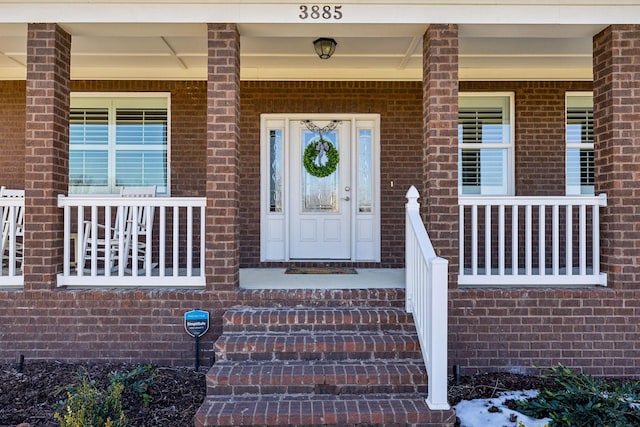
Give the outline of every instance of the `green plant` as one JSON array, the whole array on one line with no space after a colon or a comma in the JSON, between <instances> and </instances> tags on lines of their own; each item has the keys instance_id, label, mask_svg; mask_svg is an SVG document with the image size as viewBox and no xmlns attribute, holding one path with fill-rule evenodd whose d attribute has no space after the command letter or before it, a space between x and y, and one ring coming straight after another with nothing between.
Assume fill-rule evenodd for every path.
<instances>
[{"instance_id":1,"label":"green plant","mask_svg":"<svg viewBox=\"0 0 640 427\"><path fill-rule=\"evenodd\" d=\"M561 365L549 369L551 377L558 386L557 390L542 390L536 397L517 403L518 411L530 416L538 418L547 417L552 420L552 426L585 426L630 427L640 425L640 411L632 404L640 402L640 384L636 382L610 382L582 373L578 373Z\"/></svg>"},{"instance_id":2,"label":"green plant","mask_svg":"<svg viewBox=\"0 0 640 427\"><path fill-rule=\"evenodd\" d=\"M136 395L140 396L143 400L145 408L151 404L152 396L150 390L154 383L154 378L158 371L151 365L146 365L144 366L140 366L128 372L123 373L119 372L112 372L110 376L111 383L120 383L124 385L125 390L129 390Z\"/></svg>"},{"instance_id":3,"label":"green plant","mask_svg":"<svg viewBox=\"0 0 640 427\"><path fill-rule=\"evenodd\" d=\"M80 384L67 386L67 400L63 402L64 408L63 414L55 413L54 417L59 422L61 427L126 427L128 422L121 405L121 397L124 387L121 382L112 382L105 391L101 391L96 387L95 382L88 377L86 373L78 373Z\"/></svg>"},{"instance_id":4,"label":"green plant","mask_svg":"<svg viewBox=\"0 0 640 427\"><path fill-rule=\"evenodd\" d=\"M63 414L55 413L54 417L59 422L61 427L125 427L129 424L122 408L122 392L134 394L142 398L144 405L148 407L152 399L150 392L157 370L150 365L144 365L127 372L111 371L109 385L103 390L98 389L94 380L90 379L86 373L78 372L79 384L65 387L67 399L60 404L64 407Z\"/></svg>"}]
</instances>

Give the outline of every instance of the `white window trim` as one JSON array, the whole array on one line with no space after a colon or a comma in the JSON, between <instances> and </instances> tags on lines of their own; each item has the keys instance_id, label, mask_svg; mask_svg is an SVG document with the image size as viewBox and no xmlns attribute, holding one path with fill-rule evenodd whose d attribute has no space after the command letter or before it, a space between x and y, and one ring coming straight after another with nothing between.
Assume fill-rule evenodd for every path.
<instances>
[{"instance_id":1,"label":"white window trim","mask_svg":"<svg viewBox=\"0 0 640 427\"><path fill-rule=\"evenodd\" d=\"M506 194L498 194L506 196L515 196L515 129L516 125L515 120L515 92L509 91L493 91L489 92L459 92L458 97L509 97L509 113L510 117L509 130L509 144L464 144L464 147L468 149L490 149L494 148L507 150L507 189ZM472 196L480 196L493 197L497 194L484 194L478 195L462 194L462 189L461 178L459 175L458 180L458 193L459 197ZM459 150L462 151L462 144L458 143ZM459 158L457 163L461 163L461 158Z\"/></svg>"},{"instance_id":2,"label":"white window trim","mask_svg":"<svg viewBox=\"0 0 640 427\"><path fill-rule=\"evenodd\" d=\"M583 191L585 186L580 185L576 186L570 186L567 179L568 175L567 153L569 149L576 149L580 150L589 149L594 150L594 144L592 143L588 144L580 142L581 143L569 143L567 140L567 121L568 101L570 97L589 97L593 98L593 91L565 91L564 115L565 137L565 195L570 196L575 196L594 195L594 191ZM580 189L578 192L574 191L570 191L570 188L576 187Z\"/></svg>"},{"instance_id":3,"label":"white window trim","mask_svg":"<svg viewBox=\"0 0 640 427\"><path fill-rule=\"evenodd\" d=\"M157 195L160 197L171 197L171 191L171 121L171 92L71 92L70 97L72 105L73 99L90 98L103 98L107 99L120 98L162 98L166 99L167 113L167 130L166 157L167 189L166 194ZM109 176L115 176L115 162L110 160ZM115 131L111 125L109 128L109 139L111 140ZM87 194L83 193L78 195L103 195L106 193L95 193ZM109 153L110 157L116 155L110 148ZM70 194L74 194L70 190Z\"/></svg>"}]
</instances>

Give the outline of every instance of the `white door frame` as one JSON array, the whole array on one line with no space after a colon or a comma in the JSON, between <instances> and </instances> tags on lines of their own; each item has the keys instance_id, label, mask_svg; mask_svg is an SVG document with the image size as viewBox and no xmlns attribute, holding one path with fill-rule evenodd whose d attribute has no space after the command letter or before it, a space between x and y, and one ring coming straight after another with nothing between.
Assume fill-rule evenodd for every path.
<instances>
[{"instance_id":1,"label":"white door frame","mask_svg":"<svg viewBox=\"0 0 640 427\"><path fill-rule=\"evenodd\" d=\"M261 114L260 151L260 258L261 262L290 261L289 242L290 237L289 224L291 207L289 201L291 178L289 171L290 160L290 123L294 121L310 120L319 121L333 120L350 121L351 127L351 144L350 175L352 198L353 202L350 206L351 236L351 258L342 261L357 261L380 262L380 116L376 114L310 114ZM371 188L372 209L360 212L358 193L359 178L358 173L360 138L360 132L370 136L368 146L370 150L371 171L368 177ZM281 174L278 181L282 197L277 208L271 207L270 186L274 185L270 176L271 166L270 134L276 132L281 142L277 160L281 165ZM308 261L298 259L294 261Z\"/></svg>"}]
</instances>

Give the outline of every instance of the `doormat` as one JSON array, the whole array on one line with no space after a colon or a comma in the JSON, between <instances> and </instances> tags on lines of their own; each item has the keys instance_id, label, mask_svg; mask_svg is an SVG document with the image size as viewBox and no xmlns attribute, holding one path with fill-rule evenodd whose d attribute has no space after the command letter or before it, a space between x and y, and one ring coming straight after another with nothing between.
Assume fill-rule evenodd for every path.
<instances>
[{"instance_id":1,"label":"doormat","mask_svg":"<svg viewBox=\"0 0 640 427\"><path fill-rule=\"evenodd\" d=\"M285 274L357 274L356 268L344 267L289 267L285 270Z\"/></svg>"}]
</instances>

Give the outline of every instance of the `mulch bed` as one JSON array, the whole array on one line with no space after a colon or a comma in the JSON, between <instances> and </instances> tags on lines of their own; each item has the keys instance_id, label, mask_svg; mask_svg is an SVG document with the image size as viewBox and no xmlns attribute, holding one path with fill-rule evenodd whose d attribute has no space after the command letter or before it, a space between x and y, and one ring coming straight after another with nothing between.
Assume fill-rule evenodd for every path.
<instances>
[{"instance_id":1,"label":"mulch bed","mask_svg":"<svg viewBox=\"0 0 640 427\"><path fill-rule=\"evenodd\" d=\"M54 412L61 412L60 401L66 398L65 386L78 383L78 370L84 371L103 389L109 382L109 373L116 371L122 373L130 372L139 365L125 364L78 364L55 362L32 362L26 361L22 372L18 372L16 364L0 364L0 427L14 427L22 423L28 423L30 427L56 427L60 425L53 417ZM142 399L126 391L123 395L122 404L130 425L138 427L167 426L186 426L193 425L193 418L205 396L205 372L196 372L188 368L156 367L157 371L150 393L153 397L150 407L145 407Z\"/></svg>"},{"instance_id":2,"label":"mulch bed","mask_svg":"<svg viewBox=\"0 0 640 427\"><path fill-rule=\"evenodd\" d=\"M123 373L129 372L140 365L126 364L78 364L57 362L27 361L19 373L16 364L0 364L0 427L14 427L22 423L28 423L30 427L59 427L58 422L53 417L54 412L61 410L58 403L65 398L65 392L63 388L71 384L77 384L79 369L85 372L103 388L109 381L109 374L115 371ZM196 372L189 368L156 367L157 371L150 394L154 397L149 407L145 407L140 397L125 393L122 402L130 426L143 427L172 427L193 425L193 417L204 399L206 387L204 370ZM451 377L449 387L449 403L454 406L461 400L493 397L500 391L547 388L555 387L551 380L539 377L505 373L490 373L461 377L457 384Z\"/></svg>"}]
</instances>

